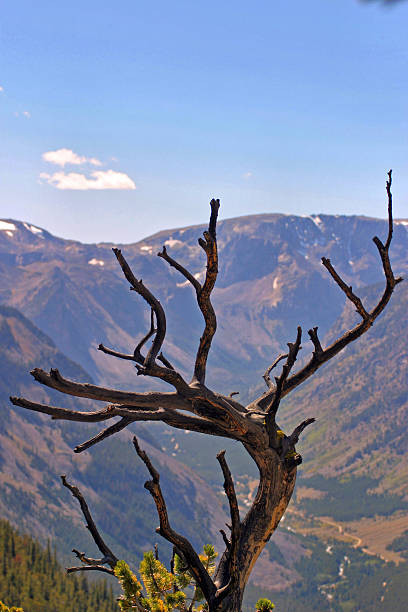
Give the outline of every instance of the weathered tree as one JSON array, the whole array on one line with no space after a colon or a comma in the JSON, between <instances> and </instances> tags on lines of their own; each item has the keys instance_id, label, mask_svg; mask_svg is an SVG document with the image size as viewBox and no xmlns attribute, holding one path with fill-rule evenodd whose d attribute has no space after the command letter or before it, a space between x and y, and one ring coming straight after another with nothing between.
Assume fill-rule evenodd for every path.
<instances>
[{"instance_id":1,"label":"weathered tree","mask_svg":"<svg viewBox=\"0 0 408 612\"><path fill-rule=\"evenodd\" d=\"M329 259L322 258L323 264L346 297L354 306L362 320L324 349L320 342L317 326L307 331L314 349L306 363L296 373L292 371L301 347L302 331L298 326L295 341L288 343L288 352L278 356L263 376L267 387L265 392L246 406L235 399L212 390L205 385L207 361L217 324L211 296L217 278L218 264L216 229L219 200L210 201L211 213L208 229L198 241L206 256L207 266L203 285L182 265L170 256L165 247L157 255L181 273L193 287L205 324L196 355L192 380L188 383L161 351L166 333L166 317L162 305L141 280L137 280L120 249L113 248L114 253L131 289L144 299L151 309L151 328L131 354L123 354L100 344L99 349L107 355L134 362L139 375L160 379L173 388L168 392L126 392L68 380L53 368L49 373L35 368L31 373L38 382L65 394L110 403L102 409L90 412L79 412L32 402L22 398L11 397L12 404L50 415L54 419L95 422L119 419L94 437L76 447L75 452L80 453L137 421L161 421L172 427L240 441L259 469L259 484L256 496L245 517L240 516L233 480L223 451L217 456L224 478L224 487L231 515L230 533L221 530L225 547L214 576L210 576L189 541L172 529L160 485L159 474L134 438L134 447L152 477L144 484L155 502L160 522L157 532L171 543L185 563L205 597L211 612L240 612L244 590L252 569L263 548L277 527L290 501L295 484L297 466L302 460L295 447L300 435L315 419L304 420L287 436L279 427L276 418L281 400L347 346L367 332L387 305L395 287L403 279L394 277L389 257L393 231L391 184L392 174L390 169L386 186L388 201L388 234L384 244L377 236L373 238L381 259L386 283L384 292L370 311L336 271ZM101 538L79 489L63 481L79 501L91 533L102 554L102 559L94 560L75 550L83 565L70 570L102 570L112 573L117 559ZM271 373L282 361L284 366L272 382ZM147 349L146 344L152 338L151 346Z\"/></svg>"}]
</instances>

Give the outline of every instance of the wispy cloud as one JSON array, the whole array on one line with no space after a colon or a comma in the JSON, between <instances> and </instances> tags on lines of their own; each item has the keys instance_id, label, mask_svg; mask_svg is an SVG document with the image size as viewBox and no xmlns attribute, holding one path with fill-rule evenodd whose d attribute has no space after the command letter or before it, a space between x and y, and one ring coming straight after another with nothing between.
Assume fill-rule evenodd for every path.
<instances>
[{"instance_id":1,"label":"wispy cloud","mask_svg":"<svg viewBox=\"0 0 408 612\"><path fill-rule=\"evenodd\" d=\"M29 111L25 111L19 112L15 111L17 112L14 112L14 116L17 117L22 116L26 118L26 119L30 119L31 117L31 113Z\"/></svg>"},{"instance_id":2,"label":"wispy cloud","mask_svg":"<svg viewBox=\"0 0 408 612\"><path fill-rule=\"evenodd\" d=\"M95 171L90 174L90 178L80 173L72 172L68 173L62 172L57 172L53 174L41 173L40 178L59 190L132 190L136 189L135 183L127 174L110 170L104 171ZM68 164L73 162L64 162Z\"/></svg>"},{"instance_id":3,"label":"wispy cloud","mask_svg":"<svg viewBox=\"0 0 408 612\"><path fill-rule=\"evenodd\" d=\"M4 87L0 85L0 93L3 92L4 92Z\"/></svg>"},{"instance_id":4,"label":"wispy cloud","mask_svg":"<svg viewBox=\"0 0 408 612\"><path fill-rule=\"evenodd\" d=\"M84 156L79 155L70 149L62 148L54 151L50 151L43 153L42 158L46 161L63 167L68 164L69 165L80 165L88 163L95 166L101 166L102 162L94 157L88 158Z\"/></svg>"},{"instance_id":5,"label":"wispy cloud","mask_svg":"<svg viewBox=\"0 0 408 612\"><path fill-rule=\"evenodd\" d=\"M253 173L249 171L247 172L245 172L242 176L244 179L249 180L251 177L252 179Z\"/></svg>"}]
</instances>

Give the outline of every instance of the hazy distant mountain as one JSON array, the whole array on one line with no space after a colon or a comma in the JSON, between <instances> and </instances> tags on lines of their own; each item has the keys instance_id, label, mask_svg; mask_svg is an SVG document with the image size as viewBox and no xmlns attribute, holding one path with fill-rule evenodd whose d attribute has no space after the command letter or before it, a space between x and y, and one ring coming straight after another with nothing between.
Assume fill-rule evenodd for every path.
<instances>
[{"instance_id":1,"label":"hazy distant mountain","mask_svg":"<svg viewBox=\"0 0 408 612\"><path fill-rule=\"evenodd\" d=\"M360 217L335 217L326 215L307 217L266 214L227 220L219 222L220 274L214 296L219 325L210 359L209 383L224 391L238 390L245 396L269 362L294 335L298 323L307 328L318 324L323 335L340 314L344 303L343 296L320 263L320 256L331 257L339 272L356 287L369 285L381 280L381 268L375 246L371 241L373 234L386 235L386 221ZM57 238L31 225L9 220L0 233L0 301L17 308L52 338L63 353L87 369L94 378L113 384L143 386L151 382L135 378L133 365L121 363L96 351L99 342L129 351L147 328L149 313L139 297L130 292L109 244L89 245ZM156 255L164 243L172 255L199 277L204 273L205 260L196 240L205 226L197 226L159 233L138 243L121 247L136 275L152 289L165 306L169 328L164 351L177 366L190 372L192 355L196 349L203 324L192 291L181 276ZM402 221L396 223L392 257L396 271L402 274L408 267L408 224Z\"/></svg>"}]
</instances>

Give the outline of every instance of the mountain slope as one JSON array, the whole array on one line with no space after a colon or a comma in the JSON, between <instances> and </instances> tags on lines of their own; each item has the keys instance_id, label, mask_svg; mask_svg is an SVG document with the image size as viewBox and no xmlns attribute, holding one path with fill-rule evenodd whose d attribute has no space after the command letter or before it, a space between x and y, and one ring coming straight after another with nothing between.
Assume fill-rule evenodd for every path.
<instances>
[{"instance_id":1,"label":"mountain slope","mask_svg":"<svg viewBox=\"0 0 408 612\"><path fill-rule=\"evenodd\" d=\"M221 267L218 287L213 296L220 322L209 366L210 384L222 391L240 390L243 400L259 392L260 374L293 336L298 322L306 329L317 324L327 340L351 326L353 315L319 261L320 255L330 256L341 274L356 287L379 282L383 273L370 237L386 233L386 222L356 217L321 217L302 218L280 215L261 215L221 222L219 232ZM366 517L370 504L384 515L391 513L383 503L390 491L397 492L391 511L406 512L402 496L407 495L408 475L406 468L406 354L405 349L407 289L401 285L386 312L363 339L317 373L311 381L281 404L280 421L285 429L311 415L319 419L299 446L306 461L300 472L300 488L319 498L299 497L294 507L307 514L327 515L330 508L346 509L347 495L361 498L360 517ZM58 239L11 221L15 229L0 233L0 300L20 307L74 359L79 361L98 380L120 387L141 389L152 384L137 377L131 365L100 354L95 348L100 341L128 352L149 325L146 310L129 291L108 245L87 245ZM23 447L26 454L14 469L24 482L24 471L33 459L24 444L24 437L51 447L46 463L58 456L58 466L72 474L90 498L104 532L127 554L153 545L145 536L152 533L157 520L142 487L146 474L136 462L126 434L94 448L76 463L68 448L89 435L83 426L59 426L33 414L29 433L17 422L6 454ZM160 233L123 250L138 277L142 277L165 304L169 326L165 354L184 370L191 366L202 325L190 287L155 255L165 243L171 254L201 277L204 263L196 241L202 226ZM218 491L220 484L217 462L211 461L222 442L151 426L140 434L153 443L147 449L169 483L168 496L176 523L199 547L210 525L219 527L224 519L216 496L175 458L198 469ZM230 444L227 451L235 457L232 463L243 511L255 489L254 476L236 445ZM52 492L52 511L75 524L72 545L82 541L77 512L49 481L36 491L38 501ZM277 534L269 554L274 574L282 588L291 588L298 577L296 567L275 564L287 550L288 535ZM396 224L392 255L396 275L407 271L408 234L406 221ZM170 496L179 484L180 472L182 497L188 502L179 517L178 501ZM49 523L58 535L55 519L41 512L36 528ZM31 355L24 365L28 369L36 349L18 347L14 355ZM22 496L20 503L25 518L38 515ZM311 553L297 547L297 562ZM13 344L5 331L6 354ZM68 377L70 365L59 366ZM31 386L23 394L33 397ZM256 583L263 584L262 569ZM26 482L34 480L30 470ZM371 496L374 489L382 499ZM106 478L100 466L107 466ZM371 287L365 297L372 299ZM14 410L11 422L19 416Z\"/></svg>"},{"instance_id":2,"label":"mountain slope","mask_svg":"<svg viewBox=\"0 0 408 612\"><path fill-rule=\"evenodd\" d=\"M356 217L300 217L269 214L226 220L219 223L220 272L214 296L219 326L210 359L209 383L222 391L240 390L245 398L257 372L261 372L284 343L292 337L298 323L307 328L318 324L324 334L341 312L344 299L319 261L321 256L331 257L339 271L355 286L371 284L381 279L381 267L371 238L374 234L385 235L386 221ZM88 245L54 238L43 230L30 231L28 224L9 220L14 230L0 231L0 301L17 308L56 341L59 348L72 359L82 364L93 377L106 383L127 386L136 384L134 368L128 363L119 363L96 350L99 342L128 352L147 329L149 314L139 298L131 294L108 244ZM156 256L164 243L170 253L200 278L203 274L205 262L196 240L204 228L198 226L159 233L136 244L123 246L123 251L136 275L144 280L165 306L168 320L168 332L164 352L183 370L191 371L191 357L197 346L202 329L202 321L191 289L181 276ZM396 225L392 256L396 271L400 274L407 269L408 227L402 223ZM147 383L139 378L136 383L140 389Z\"/></svg>"},{"instance_id":3,"label":"mountain slope","mask_svg":"<svg viewBox=\"0 0 408 612\"><path fill-rule=\"evenodd\" d=\"M89 541L78 506L61 484L58 475L66 473L83 491L106 538L115 543L116 550L130 559L139 559L142 552L154 546L157 518L153 502L143 486L148 474L132 448L130 431L77 456L72 451L72 446L95 433L95 428L82 424L52 421L46 416L12 407L7 399L10 392L24 394L39 401L72 408L89 404L82 400L61 396L35 383L28 373L33 364L47 368L52 364L62 368L68 375L83 381L91 380L86 372L59 352L51 340L15 309L0 305L0 515L45 541L50 536L57 543L59 551L67 551L73 547L95 547ZM139 427L141 443L161 473L163 490L167 495L169 512L175 526L188 535L199 549L207 541L220 542L218 529L226 520L219 500L207 484L188 468L159 450L153 436L143 427Z\"/></svg>"},{"instance_id":4,"label":"mountain slope","mask_svg":"<svg viewBox=\"0 0 408 612\"><path fill-rule=\"evenodd\" d=\"M408 441L406 421L408 406L408 353L406 339L408 332L408 320L406 306L408 299L408 286L405 282L398 287L388 307L368 333L320 371L300 389L292 393L282 408L282 420L293 422L314 415L318 420L302 440L302 447L308 473L318 473L328 477L337 477L345 473L357 476L367 475L381 479L381 489L408 495ZM326 342L352 326L356 319L356 314L348 304L339 319L329 332ZM380 294L382 287L377 285L366 291L364 297L369 304Z\"/></svg>"}]
</instances>

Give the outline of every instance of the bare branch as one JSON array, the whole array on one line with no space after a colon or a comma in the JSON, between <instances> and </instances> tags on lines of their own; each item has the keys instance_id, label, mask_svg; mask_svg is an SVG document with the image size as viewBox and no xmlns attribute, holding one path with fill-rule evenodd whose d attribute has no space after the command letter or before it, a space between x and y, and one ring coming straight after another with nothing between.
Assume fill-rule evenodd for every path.
<instances>
[{"instance_id":1,"label":"bare branch","mask_svg":"<svg viewBox=\"0 0 408 612\"><path fill-rule=\"evenodd\" d=\"M219 207L219 200L212 199L210 203L211 209L211 213L208 231L204 231L204 240L200 238L199 243L205 252L207 257L207 262L206 277L203 285L197 296L198 305L203 315L205 322L205 328L200 340L199 346L196 357L194 371L194 379L203 385L205 381L206 368L207 360L213 337L216 331L217 324L216 317L210 298L213 289L218 275L218 259L216 233L216 225Z\"/></svg>"},{"instance_id":2,"label":"bare branch","mask_svg":"<svg viewBox=\"0 0 408 612\"><path fill-rule=\"evenodd\" d=\"M106 558L107 557L104 557L100 559L96 559L90 558L85 555L85 553L81 552L76 549L72 549L72 551L82 563L95 566L106 563L108 562Z\"/></svg>"},{"instance_id":3,"label":"bare branch","mask_svg":"<svg viewBox=\"0 0 408 612\"><path fill-rule=\"evenodd\" d=\"M149 407L154 408L162 406L170 406L175 408L188 409L188 403L177 393L154 392L138 393L121 391L97 386L87 383L78 383L65 378L61 375L57 369L51 369L49 373L37 368L31 371L31 373L35 380L46 386L72 396L83 397L100 401L104 401L132 405L139 407Z\"/></svg>"},{"instance_id":4,"label":"bare branch","mask_svg":"<svg viewBox=\"0 0 408 612\"><path fill-rule=\"evenodd\" d=\"M231 542L229 548L228 545L230 560L230 573L234 575L237 568L237 559L239 539L241 529L238 503L234 486L233 479L225 458L225 449L216 455L216 457L221 467L224 477L224 481L223 485L229 504L231 520Z\"/></svg>"},{"instance_id":5,"label":"bare branch","mask_svg":"<svg viewBox=\"0 0 408 612\"><path fill-rule=\"evenodd\" d=\"M85 442L79 445L74 448L74 452L78 453L82 452L86 450L97 443L102 441L127 427L132 421L132 418L124 417L119 420L119 421L112 425L106 428Z\"/></svg>"},{"instance_id":6,"label":"bare branch","mask_svg":"<svg viewBox=\"0 0 408 612\"><path fill-rule=\"evenodd\" d=\"M169 255L165 246L163 246L162 251L158 253L158 256L162 258L169 263L170 266L176 269L190 282L198 294L202 289L201 285L197 279L185 268Z\"/></svg>"},{"instance_id":7,"label":"bare branch","mask_svg":"<svg viewBox=\"0 0 408 612\"><path fill-rule=\"evenodd\" d=\"M157 331L154 326L154 316L155 312L152 307L151 309L150 318L150 329L137 345L134 352L135 359L139 360L137 359L140 357L142 362L144 362L144 358L141 355L141 350L146 343Z\"/></svg>"},{"instance_id":8,"label":"bare branch","mask_svg":"<svg viewBox=\"0 0 408 612\"><path fill-rule=\"evenodd\" d=\"M135 356L134 354L125 354L114 350L104 346L101 342L98 346L98 350L99 350L104 353L124 360L136 361Z\"/></svg>"},{"instance_id":9,"label":"bare branch","mask_svg":"<svg viewBox=\"0 0 408 612\"><path fill-rule=\"evenodd\" d=\"M151 309L151 322L149 331L147 333L141 340L135 348L133 354L124 354L106 347L102 344L99 344L98 349L106 354L122 359L126 360L130 360L143 365L145 361L145 357L141 354L141 350L144 345L157 331L154 327L154 311L155 310Z\"/></svg>"},{"instance_id":10,"label":"bare branch","mask_svg":"<svg viewBox=\"0 0 408 612\"><path fill-rule=\"evenodd\" d=\"M289 441L290 445L294 446L298 441L300 435L307 426L315 422L317 420L314 418L310 418L305 420L297 426L289 437Z\"/></svg>"},{"instance_id":11,"label":"bare branch","mask_svg":"<svg viewBox=\"0 0 408 612\"><path fill-rule=\"evenodd\" d=\"M322 356L323 350L320 341L318 337L318 328L317 326L307 331L313 344L315 349L313 354L315 359L320 359L321 354Z\"/></svg>"},{"instance_id":12,"label":"bare branch","mask_svg":"<svg viewBox=\"0 0 408 612\"><path fill-rule=\"evenodd\" d=\"M105 566L101 565L92 565L88 566L84 565L83 566L69 567L65 569L68 574L71 573L83 571L99 571L107 573L111 575L115 575L113 569L111 569Z\"/></svg>"},{"instance_id":13,"label":"bare branch","mask_svg":"<svg viewBox=\"0 0 408 612\"><path fill-rule=\"evenodd\" d=\"M152 464L146 452L141 449L139 445L136 437L134 437L133 442L136 452L146 466L153 480L147 481L144 486L150 493L155 503L160 522L160 526L156 531L181 551L184 558L194 578L208 601L212 600L216 592L216 588L207 571L204 567L189 541L184 537L180 535L172 529L169 522L166 504L161 489L159 482L160 478L159 474Z\"/></svg>"},{"instance_id":14,"label":"bare branch","mask_svg":"<svg viewBox=\"0 0 408 612\"><path fill-rule=\"evenodd\" d=\"M329 272L332 277L342 290L350 301L355 305L357 311L365 321L369 319L369 315L362 303L360 298L353 293L352 287L347 285L338 274L332 265L330 260L322 256L322 262L324 266Z\"/></svg>"},{"instance_id":15,"label":"bare branch","mask_svg":"<svg viewBox=\"0 0 408 612\"><path fill-rule=\"evenodd\" d=\"M283 393L285 395L295 388L314 373L321 365L335 356L346 346L357 339L371 327L374 321L381 313L388 303L396 285L402 281L402 278L395 278L391 266L389 255L389 248L391 244L393 229L391 184L392 172L391 169L388 173L388 180L386 186L388 198L388 234L385 246L376 235L373 239L379 252L382 261L386 284L384 292L375 307L368 313L368 317L366 318L353 328L345 333L327 348L319 353L317 356L315 351L311 360L302 369L287 380Z\"/></svg>"},{"instance_id":16,"label":"bare branch","mask_svg":"<svg viewBox=\"0 0 408 612\"><path fill-rule=\"evenodd\" d=\"M287 354L282 354L276 358L274 362L268 367L263 376L265 382L270 389L274 389L275 387L270 378L270 372L277 366L280 361L287 358L289 354L285 353Z\"/></svg>"},{"instance_id":17,"label":"bare branch","mask_svg":"<svg viewBox=\"0 0 408 612\"><path fill-rule=\"evenodd\" d=\"M86 525L95 543L103 556L104 562L106 564L113 570L117 563L118 559L106 544L100 534L93 520L86 502L81 492L77 487L72 485L66 480L66 475L61 475L62 485L69 489L74 497L78 500L84 517L86 521ZM98 566L92 565L90 566L96 569L100 569ZM73 571L79 571L75 568L69 568ZM106 567L105 569L101 571L106 571ZM89 560L87 560L88 564Z\"/></svg>"},{"instance_id":18,"label":"bare branch","mask_svg":"<svg viewBox=\"0 0 408 612\"><path fill-rule=\"evenodd\" d=\"M369 312L359 305L358 298L353 294L350 287L346 287L352 295L347 296L359 309L363 320L350 330L346 332L329 346L323 350L317 336L317 327L309 331L309 335L314 345L315 349L309 362L300 370L291 376L284 382L281 394L282 398L314 374L318 368L341 352L347 345L356 340L368 330L387 305L397 284L401 282L402 278L395 278L391 266L389 255L389 248L391 244L393 229L391 183L392 171L390 170L386 187L388 198L388 236L384 245L377 236L372 239L377 247L382 261L386 284L383 294L373 309ZM265 410L270 402L274 391L265 393L247 406L247 410L260 409ZM331 264L325 266L334 277L330 269ZM330 261L325 259L326 263Z\"/></svg>"},{"instance_id":19,"label":"bare branch","mask_svg":"<svg viewBox=\"0 0 408 612\"><path fill-rule=\"evenodd\" d=\"M392 206L392 195L391 191L392 179L392 169L390 169L387 174L388 174L388 179L386 182L386 189L388 200L388 234L384 249L388 250L391 243L392 238L393 234L393 229Z\"/></svg>"},{"instance_id":20,"label":"bare branch","mask_svg":"<svg viewBox=\"0 0 408 612\"><path fill-rule=\"evenodd\" d=\"M147 367L153 365L156 358L159 353L165 337L166 331L166 319L164 311L159 301L155 297L145 286L142 281L137 280L130 268L127 262L122 254L120 249L112 248L113 251L119 263L126 278L131 285L131 289L137 292L150 306L156 315L157 327L156 335L152 345L145 359L144 365Z\"/></svg>"},{"instance_id":21,"label":"bare branch","mask_svg":"<svg viewBox=\"0 0 408 612\"><path fill-rule=\"evenodd\" d=\"M162 352L157 356L157 359L162 362L165 367L171 369L171 370L175 370L174 366L166 359Z\"/></svg>"},{"instance_id":22,"label":"bare branch","mask_svg":"<svg viewBox=\"0 0 408 612\"><path fill-rule=\"evenodd\" d=\"M243 413L246 414L246 409L233 400L205 389L204 393L202 398L198 398L192 402L194 408L194 412L200 416L208 419L223 427L227 426L231 431L241 436L245 435L248 430L249 425L248 421L244 418Z\"/></svg>"},{"instance_id":23,"label":"bare branch","mask_svg":"<svg viewBox=\"0 0 408 612\"><path fill-rule=\"evenodd\" d=\"M295 343L288 343L289 351L287 355L286 361L282 368L281 375L277 378L275 378L276 382L276 387L271 404L267 410L268 414L275 416L279 407L279 404L281 399L283 387L296 360L299 351L301 347L300 342L301 344L302 330L300 326L297 329L297 337Z\"/></svg>"},{"instance_id":24,"label":"bare branch","mask_svg":"<svg viewBox=\"0 0 408 612\"><path fill-rule=\"evenodd\" d=\"M220 532L221 534L227 550L230 550L231 546L231 543L226 534L224 530L222 529L220 529Z\"/></svg>"},{"instance_id":25,"label":"bare branch","mask_svg":"<svg viewBox=\"0 0 408 612\"><path fill-rule=\"evenodd\" d=\"M160 419L165 423L175 428L187 430L205 434L234 439L236 439L236 434L233 432L204 418L197 418L174 412L172 413L168 412Z\"/></svg>"},{"instance_id":26,"label":"bare branch","mask_svg":"<svg viewBox=\"0 0 408 612\"><path fill-rule=\"evenodd\" d=\"M11 403L29 410L38 412L50 415L54 419L59 419L86 422L98 422L110 419L115 416L115 406L107 406L104 410L89 412L74 411L63 408L45 405L29 401L23 398L14 397L10 397Z\"/></svg>"},{"instance_id":27,"label":"bare branch","mask_svg":"<svg viewBox=\"0 0 408 612\"><path fill-rule=\"evenodd\" d=\"M216 225L219 207L219 200L212 199L210 203L211 209L211 213L208 230L204 232L204 240L200 237L198 241L205 252L207 257L207 264L206 277L203 285L185 268L169 255L165 246L158 255L178 271L189 281L196 291L198 305L203 315L205 323L205 328L200 341L195 362L193 381L197 381L201 384L205 383L206 364L212 340L217 327L215 312L211 303L210 296L215 284L218 272L218 260L216 234Z\"/></svg>"}]
</instances>

